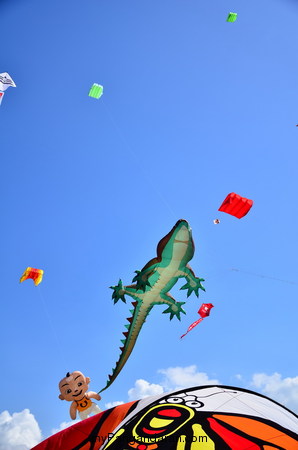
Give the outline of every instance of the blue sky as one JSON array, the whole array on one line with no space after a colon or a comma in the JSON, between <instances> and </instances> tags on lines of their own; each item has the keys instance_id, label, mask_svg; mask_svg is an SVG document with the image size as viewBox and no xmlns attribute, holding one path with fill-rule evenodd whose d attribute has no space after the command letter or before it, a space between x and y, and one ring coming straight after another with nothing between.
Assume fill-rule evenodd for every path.
<instances>
[{"instance_id":1,"label":"blue sky","mask_svg":"<svg viewBox=\"0 0 298 450\"><path fill-rule=\"evenodd\" d=\"M208 380L257 390L298 412L297 311L297 163L298 83L297 36L298 4L293 0L231 1L131 0L101 0L75 1L1 0L0 21L2 36L0 72L9 72L18 87L7 89L1 107L1 296L1 369L5 382L1 397L0 417L7 427L28 419L34 429L31 442L10 442L0 424L0 449L13 450L18 443L25 450L69 420L69 403L59 401L57 384L67 371L80 370L92 378L90 389L100 390L116 361L130 303L113 305L110 287L121 279L128 285L136 271L154 256L157 243L181 217L189 221L197 249L191 264L197 276L205 278L206 293L188 298L181 322L162 315L163 307L155 307L143 328L130 359L112 386L102 394L101 407L181 385L205 384ZM252 210L242 221L216 210L230 191L255 200ZM213 302L212 314L182 340L178 338L196 318L201 302ZM30 280L19 285L19 278L27 265L45 270L44 282L36 288ZM104 85L104 95L98 101L87 96L93 82ZM171 293L178 301L186 301L185 291L178 291L183 281ZM230 10L239 13L236 23L225 22ZM215 218L222 220L219 225L212 224Z\"/></svg>"}]
</instances>

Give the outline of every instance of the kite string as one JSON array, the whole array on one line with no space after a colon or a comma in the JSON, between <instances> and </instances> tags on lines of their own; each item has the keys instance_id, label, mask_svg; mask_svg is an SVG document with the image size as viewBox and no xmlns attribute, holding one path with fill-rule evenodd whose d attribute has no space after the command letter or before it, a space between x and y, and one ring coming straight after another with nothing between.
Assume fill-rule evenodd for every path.
<instances>
[{"instance_id":1,"label":"kite string","mask_svg":"<svg viewBox=\"0 0 298 450\"><path fill-rule=\"evenodd\" d=\"M237 401L238 401L243 404L247 407L251 408L252 410L266 418L266 416L261 412L257 410L250 405L240 400L239 397L245 393L243 392L239 393L239 391L237 392L230 392L226 390L224 387L222 392L223 392L229 395L230 395L231 398L226 400L226 401L218 406L219 407L214 408L215 412L217 410L231 401L237 399ZM236 396L232 394L237 394Z\"/></svg>"},{"instance_id":2,"label":"kite string","mask_svg":"<svg viewBox=\"0 0 298 450\"><path fill-rule=\"evenodd\" d=\"M233 271L242 273L247 274L258 277L263 278L271 279L274 280L290 284L297 285L298 285L298 283L293 281L281 279L278 278L265 275L243 270L236 268L230 268L229 271Z\"/></svg>"},{"instance_id":3,"label":"kite string","mask_svg":"<svg viewBox=\"0 0 298 450\"><path fill-rule=\"evenodd\" d=\"M149 182L151 186L164 204L167 208L170 213L171 213L175 220L177 220L177 215L171 207L170 205L165 198L161 193L159 189L156 188L156 184L153 181L151 176L146 173L140 163L137 162L138 158L136 153L128 142L121 130L119 126L118 126L110 109L105 101L102 101L110 118L110 119L114 126L120 138L123 142L125 146L129 151L131 157L135 165L137 165L141 171L142 171L144 176Z\"/></svg>"},{"instance_id":4,"label":"kite string","mask_svg":"<svg viewBox=\"0 0 298 450\"><path fill-rule=\"evenodd\" d=\"M298 285L298 282L279 278L250 271L244 270L237 268L233 268L226 266L224 266L220 268L216 268L212 267L208 273L208 280L210 280L223 276L228 272L236 272L246 274L252 276L261 278L266 279L268 279L280 282L294 285ZM213 252L212 249L208 249L209 255L213 256ZM214 252L214 257L216 256Z\"/></svg>"},{"instance_id":5,"label":"kite string","mask_svg":"<svg viewBox=\"0 0 298 450\"><path fill-rule=\"evenodd\" d=\"M239 397L245 394L245 392L243 392L239 393L235 398L231 392L227 391L223 391L228 394L232 397L232 398L223 403L223 405L221 405L217 408L214 409L216 410L220 407L221 407L230 401L236 398L237 400L238 401L247 407L251 408L254 411L258 414L262 416L266 419L267 419L267 416L261 412L261 411L254 408L253 407L251 404L248 404L240 399ZM274 402L278 404L278 406L282 406L282 411L281 411L284 416L288 418L288 414L286 413L290 410L284 411L284 407L274 400ZM266 399L268 399L266 396L261 393L259 394Z\"/></svg>"},{"instance_id":6,"label":"kite string","mask_svg":"<svg viewBox=\"0 0 298 450\"><path fill-rule=\"evenodd\" d=\"M37 286L38 289L37 289L39 293L45 314L47 317L49 325L51 329L52 335L54 336L60 355L61 359L65 365L65 351L63 355L62 346L58 336L49 312L40 286Z\"/></svg>"}]
</instances>

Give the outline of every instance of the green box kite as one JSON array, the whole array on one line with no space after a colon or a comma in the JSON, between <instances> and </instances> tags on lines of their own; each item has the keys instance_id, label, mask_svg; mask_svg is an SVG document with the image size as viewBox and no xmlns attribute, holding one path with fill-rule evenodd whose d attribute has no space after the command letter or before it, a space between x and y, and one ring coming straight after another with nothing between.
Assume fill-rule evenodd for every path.
<instances>
[{"instance_id":1,"label":"green box kite","mask_svg":"<svg viewBox=\"0 0 298 450\"><path fill-rule=\"evenodd\" d=\"M237 18L237 13L230 12L227 18L227 22L235 22Z\"/></svg>"},{"instance_id":2,"label":"green box kite","mask_svg":"<svg viewBox=\"0 0 298 450\"><path fill-rule=\"evenodd\" d=\"M94 98L98 99L102 96L103 92L103 86L100 85L96 83L94 83L89 92L89 96Z\"/></svg>"}]
</instances>

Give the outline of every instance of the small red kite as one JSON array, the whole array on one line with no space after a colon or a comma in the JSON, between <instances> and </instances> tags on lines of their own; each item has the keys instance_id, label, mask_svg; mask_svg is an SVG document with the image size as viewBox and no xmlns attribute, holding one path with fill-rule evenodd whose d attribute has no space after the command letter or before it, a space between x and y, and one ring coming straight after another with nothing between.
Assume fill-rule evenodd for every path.
<instances>
[{"instance_id":1,"label":"small red kite","mask_svg":"<svg viewBox=\"0 0 298 450\"><path fill-rule=\"evenodd\" d=\"M20 279L20 282L22 282L28 279L32 279L34 282L35 286L36 286L41 283L43 276L44 271L40 269L30 268L32 267L27 267L27 268L22 275Z\"/></svg>"},{"instance_id":2,"label":"small red kite","mask_svg":"<svg viewBox=\"0 0 298 450\"><path fill-rule=\"evenodd\" d=\"M251 208L253 204L253 200L248 199L239 195L235 193L230 193L225 199L218 210L227 213L236 217L239 219L243 217L248 213Z\"/></svg>"},{"instance_id":3,"label":"small red kite","mask_svg":"<svg viewBox=\"0 0 298 450\"><path fill-rule=\"evenodd\" d=\"M188 327L187 332L180 337L181 338L182 338L190 331L196 326L206 317L210 315L210 312L211 310L214 306L210 303L203 303L198 311L198 313L201 317L201 318L194 322Z\"/></svg>"}]
</instances>

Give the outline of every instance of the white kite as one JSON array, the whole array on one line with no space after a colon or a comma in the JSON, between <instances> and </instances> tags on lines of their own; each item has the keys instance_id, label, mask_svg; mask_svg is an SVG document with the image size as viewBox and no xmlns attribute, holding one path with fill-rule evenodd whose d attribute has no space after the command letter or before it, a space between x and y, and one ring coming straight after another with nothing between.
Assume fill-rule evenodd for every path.
<instances>
[{"instance_id":1,"label":"white kite","mask_svg":"<svg viewBox=\"0 0 298 450\"><path fill-rule=\"evenodd\" d=\"M3 72L5 73L0 73L0 104L1 104L4 94L4 92L8 87L13 86L11 87L16 87L16 85L13 80L7 72Z\"/></svg>"}]
</instances>

